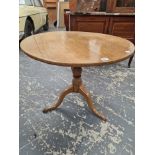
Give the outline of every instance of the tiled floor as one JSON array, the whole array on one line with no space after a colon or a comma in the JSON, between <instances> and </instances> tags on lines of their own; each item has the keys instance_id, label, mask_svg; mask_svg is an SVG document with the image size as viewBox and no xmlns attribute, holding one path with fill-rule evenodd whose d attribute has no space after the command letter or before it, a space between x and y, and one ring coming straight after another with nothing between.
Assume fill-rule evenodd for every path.
<instances>
[{"instance_id":1,"label":"tiled floor","mask_svg":"<svg viewBox=\"0 0 155 155\"><path fill-rule=\"evenodd\" d=\"M86 101L78 94L71 94L66 97L61 107L57 110L47 114L42 114L42 109L47 105L53 102L57 97L60 91L70 84L72 79L70 68L45 64L34 60L26 56L20 50L20 105L20 149L20 155L113 155L134 155L134 147L135 143L134 134L134 113L135 109L134 102L134 62L132 62L131 68L127 68L127 61L122 62L114 65L95 67L87 67L83 68L83 82L92 95L92 98L96 107L100 112L105 114L108 119L108 123L105 123L93 115L87 106ZM56 30L52 26L51 30Z\"/></svg>"}]
</instances>

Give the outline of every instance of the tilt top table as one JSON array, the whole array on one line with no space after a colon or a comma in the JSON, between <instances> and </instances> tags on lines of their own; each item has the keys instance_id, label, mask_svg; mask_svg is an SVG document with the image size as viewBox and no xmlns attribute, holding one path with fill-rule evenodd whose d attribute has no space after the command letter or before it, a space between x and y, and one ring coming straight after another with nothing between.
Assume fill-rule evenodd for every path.
<instances>
[{"instance_id":1,"label":"tilt top table","mask_svg":"<svg viewBox=\"0 0 155 155\"><path fill-rule=\"evenodd\" d=\"M55 32L50 32L33 35L25 39L21 43L21 48L26 54L32 58L49 64L62 66L66 66L71 67L72 72L73 76L72 84L59 95L58 101L54 104L44 109L43 112L46 113L56 109L62 102L65 96L70 93L74 92L79 93L84 96L90 109L91 109L94 114L106 122L105 116L99 113L96 109L88 92L84 86L81 79L82 67L89 66L96 66L101 65L112 64L126 59L133 55L134 49L134 45L129 41L125 39L119 37L97 33L82 32L78 32L70 31L72 32L60 31Z\"/></svg>"}]
</instances>

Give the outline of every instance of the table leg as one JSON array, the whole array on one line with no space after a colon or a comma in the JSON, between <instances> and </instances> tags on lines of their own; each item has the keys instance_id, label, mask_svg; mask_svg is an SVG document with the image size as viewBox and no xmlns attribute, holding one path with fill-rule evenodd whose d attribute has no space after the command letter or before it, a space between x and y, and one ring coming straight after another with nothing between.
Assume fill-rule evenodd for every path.
<instances>
[{"instance_id":1,"label":"table leg","mask_svg":"<svg viewBox=\"0 0 155 155\"><path fill-rule=\"evenodd\" d=\"M132 60L133 60L134 54L129 58L128 64L128 68L130 68Z\"/></svg>"},{"instance_id":2,"label":"table leg","mask_svg":"<svg viewBox=\"0 0 155 155\"><path fill-rule=\"evenodd\" d=\"M80 88L79 93L83 96L84 96L87 102L88 106L95 115L106 122L108 120L104 117L106 116L104 116L98 112L93 104L90 94L89 94L83 85L81 85Z\"/></svg>"},{"instance_id":3,"label":"table leg","mask_svg":"<svg viewBox=\"0 0 155 155\"><path fill-rule=\"evenodd\" d=\"M70 87L64 90L60 95L57 102L54 104L48 107L43 109L43 113L46 113L51 111L54 110L59 107L63 100L66 95L72 92L73 92L73 86L70 86Z\"/></svg>"},{"instance_id":4,"label":"table leg","mask_svg":"<svg viewBox=\"0 0 155 155\"><path fill-rule=\"evenodd\" d=\"M46 113L56 109L57 108L59 107L62 102L65 96L70 93L75 92L75 93L79 93L83 96L84 96L87 102L88 106L96 116L105 121L107 121L107 119L96 110L95 106L94 106L89 93L87 91L82 83L81 75L82 71L82 68L80 67L74 67L70 68L72 69L73 76L72 85L61 93L58 100L55 104L48 107L43 110L44 113Z\"/></svg>"}]
</instances>

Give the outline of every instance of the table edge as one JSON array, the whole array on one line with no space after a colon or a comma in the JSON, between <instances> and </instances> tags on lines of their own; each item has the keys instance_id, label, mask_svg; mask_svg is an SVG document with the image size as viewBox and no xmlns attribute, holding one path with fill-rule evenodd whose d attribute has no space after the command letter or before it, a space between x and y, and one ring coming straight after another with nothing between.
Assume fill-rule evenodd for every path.
<instances>
[{"instance_id":1,"label":"table edge","mask_svg":"<svg viewBox=\"0 0 155 155\"><path fill-rule=\"evenodd\" d=\"M133 55L134 55L134 51L129 55L128 55L125 57L124 57L121 59L111 61L107 62L109 61L105 62L92 63L88 64L90 63L84 64L76 64L72 63L72 64L67 63L53 62L39 58L27 53L21 48L21 49L26 55L35 60L48 64L60 66L69 67L90 67L97 66L108 65L117 63L125 60L129 58Z\"/></svg>"}]
</instances>

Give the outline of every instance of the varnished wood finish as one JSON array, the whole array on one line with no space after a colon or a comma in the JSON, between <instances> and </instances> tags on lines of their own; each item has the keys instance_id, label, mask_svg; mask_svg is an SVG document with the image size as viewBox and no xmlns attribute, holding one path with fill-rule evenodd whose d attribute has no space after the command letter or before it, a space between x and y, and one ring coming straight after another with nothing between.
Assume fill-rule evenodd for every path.
<instances>
[{"instance_id":1,"label":"varnished wood finish","mask_svg":"<svg viewBox=\"0 0 155 155\"><path fill-rule=\"evenodd\" d=\"M94 114L98 117L104 121L108 121L107 120L103 115L98 112L93 104L91 97L87 90L85 88L83 84L82 83L81 75L82 71L82 68L80 67L72 67L72 71L73 75L72 85L70 86L60 94L58 101L54 104L53 104L50 106L44 109L43 108L43 113L46 113L51 111L54 110L59 107L63 100L66 95L73 92L76 93L80 93L86 100L89 107Z\"/></svg>"},{"instance_id":2,"label":"varnished wood finish","mask_svg":"<svg viewBox=\"0 0 155 155\"><path fill-rule=\"evenodd\" d=\"M72 92L73 92L73 86L72 85L70 86L62 92L59 96L58 101L54 104L44 109L43 108L43 113L45 113L49 112L58 108L62 102L65 96Z\"/></svg>"},{"instance_id":3,"label":"varnished wood finish","mask_svg":"<svg viewBox=\"0 0 155 155\"><path fill-rule=\"evenodd\" d=\"M100 33L109 34L117 36L122 37L129 40L134 43L135 43L135 17L134 15L116 14L105 13L105 15L98 14L88 15L71 15L70 18L70 30L73 31L77 31L92 32L96 32ZM69 22L68 18L69 18L67 14L65 14L65 20L66 30L69 30ZM132 58L132 56L129 60L129 64L131 64Z\"/></svg>"},{"instance_id":4,"label":"varnished wood finish","mask_svg":"<svg viewBox=\"0 0 155 155\"><path fill-rule=\"evenodd\" d=\"M122 16L123 17L116 16L112 16L114 17L111 17L109 21L108 34L109 34L125 38L129 40L134 43L135 41L135 18L134 18L131 16L124 16L126 17Z\"/></svg>"},{"instance_id":5,"label":"varnished wood finish","mask_svg":"<svg viewBox=\"0 0 155 155\"><path fill-rule=\"evenodd\" d=\"M124 60L128 58L133 54L134 50L134 45L129 41L125 39L119 37L108 35L98 33L78 32L67 32L64 31L60 32L51 32L34 35L29 37L25 39L21 42L21 49L28 55L33 58L47 63L52 64L63 66L77 67L90 66L109 64L115 63Z\"/></svg>"},{"instance_id":6,"label":"varnished wood finish","mask_svg":"<svg viewBox=\"0 0 155 155\"><path fill-rule=\"evenodd\" d=\"M82 83L81 75L83 66L88 66L101 65L113 63L126 59L132 55L134 51L134 45L128 40L113 36L98 33L76 32L48 32L50 33L45 33L31 36L25 39L21 43L21 48L26 54L35 59L41 61L52 64L60 65L65 66L70 66L72 70L73 76L72 85L61 93L57 102L54 104L48 107L43 110L44 113L54 110L59 107L63 100L66 95L72 92L79 93L84 96L91 111L102 120L106 121L105 117L97 111L88 92Z\"/></svg>"},{"instance_id":7,"label":"varnished wood finish","mask_svg":"<svg viewBox=\"0 0 155 155\"><path fill-rule=\"evenodd\" d=\"M71 26L70 24L71 28L71 31L76 31L91 32L103 33L107 33L108 25L108 21L109 19L105 17L100 16L97 18L94 17L96 16L91 16L91 17L88 15L83 16L81 15L80 17L80 15L75 18L71 15L71 24L70 22Z\"/></svg>"},{"instance_id":8,"label":"varnished wood finish","mask_svg":"<svg viewBox=\"0 0 155 155\"><path fill-rule=\"evenodd\" d=\"M107 121L106 117L102 114L101 114L98 112L93 104L92 100L90 95L84 86L85 85L81 85L79 91L80 94L84 96L86 100L89 107L95 115L101 119L106 122Z\"/></svg>"},{"instance_id":9,"label":"varnished wood finish","mask_svg":"<svg viewBox=\"0 0 155 155\"><path fill-rule=\"evenodd\" d=\"M114 15L110 14L100 15L101 14L95 15L70 15L70 30L73 31L93 32L108 34L117 36L122 37L131 41L134 43L135 41L135 16L133 15ZM65 21L66 26L67 28L65 29L69 30L67 22L69 22L67 15L65 15L66 17L64 18L68 21Z\"/></svg>"}]
</instances>

